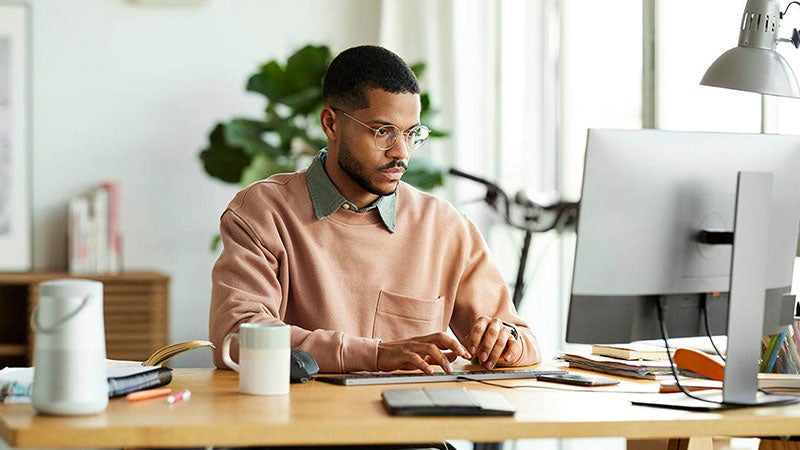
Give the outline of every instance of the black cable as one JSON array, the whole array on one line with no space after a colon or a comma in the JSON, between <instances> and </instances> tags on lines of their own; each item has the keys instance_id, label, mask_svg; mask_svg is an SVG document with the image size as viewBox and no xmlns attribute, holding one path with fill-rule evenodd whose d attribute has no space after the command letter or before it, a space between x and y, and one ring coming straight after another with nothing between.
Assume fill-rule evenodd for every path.
<instances>
[{"instance_id":1,"label":"black cable","mask_svg":"<svg viewBox=\"0 0 800 450\"><path fill-rule=\"evenodd\" d=\"M726 358L718 348L715 343L712 336L708 320L707 297L703 296L701 299L701 314L703 315L704 323L706 334L716 354L725 362Z\"/></svg>"},{"instance_id":2,"label":"black cable","mask_svg":"<svg viewBox=\"0 0 800 450\"><path fill-rule=\"evenodd\" d=\"M704 326L706 330L706 334L709 340L717 355L726 363L726 358L720 351L714 342L713 338L711 334L710 329L708 322L708 314L706 297L703 297L701 301L701 312L704 317ZM777 393L763 388L758 388L758 391L770 395L777 395ZM788 395L799 395L797 394L785 394ZM793 390L794 388L790 388L787 390ZM800 388L795 388L799 391L800 393ZM800 5L800 2L794 2L797 3Z\"/></svg>"},{"instance_id":3,"label":"black cable","mask_svg":"<svg viewBox=\"0 0 800 450\"><path fill-rule=\"evenodd\" d=\"M783 17L788 11L789 7L793 5L794 4L800 5L800 2L796 1L793 1L788 3L783 13L781 13L780 18L783 19Z\"/></svg>"},{"instance_id":4,"label":"black cable","mask_svg":"<svg viewBox=\"0 0 800 450\"><path fill-rule=\"evenodd\" d=\"M691 398L696 400L721 405L725 405L725 402L721 402L696 396L692 394L681 384L676 366L673 360L671 352L667 351L667 354L672 374L675 381L676 385L682 393ZM661 334L666 349L669 349L667 328L664 313L665 308L662 297L657 297L657 311Z\"/></svg>"}]
</instances>

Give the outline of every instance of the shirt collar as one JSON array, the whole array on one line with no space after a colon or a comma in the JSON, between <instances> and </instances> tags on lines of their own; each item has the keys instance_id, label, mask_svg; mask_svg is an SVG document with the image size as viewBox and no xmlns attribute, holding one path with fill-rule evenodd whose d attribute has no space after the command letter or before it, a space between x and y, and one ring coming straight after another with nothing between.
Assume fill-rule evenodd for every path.
<instances>
[{"instance_id":1,"label":"shirt collar","mask_svg":"<svg viewBox=\"0 0 800 450\"><path fill-rule=\"evenodd\" d=\"M380 196L376 201L364 208L360 209L341 194L325 172L324 163L327 156L327 149L323 148L313 160L307 171L307 183L317 219L322 220L328 218L344 205L348 205L348 209L361 213L377 208L383 223L390 232L394 233L396 225L396 192L386 196Z\"/></svg>"}]
</instances>

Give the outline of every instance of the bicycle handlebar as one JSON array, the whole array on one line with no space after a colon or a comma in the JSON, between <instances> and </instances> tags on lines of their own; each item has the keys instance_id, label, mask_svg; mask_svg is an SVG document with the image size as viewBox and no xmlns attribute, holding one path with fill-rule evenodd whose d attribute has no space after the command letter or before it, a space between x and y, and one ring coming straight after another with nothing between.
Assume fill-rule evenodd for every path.
<instances>
[{"instance_id":1,"label":"bicycle handlebar","mask_svg":"<svg viewBox=\"0 0 800 450\"><path fill-rule=\"evenodd\" d=\"M497 209L496 200L501 199L504 209L502 215L507 224L523 230L535 232L543 232L558 228L562 229L574 226L577 219L579 202L559 201L549 205L541 205L531 200L521 191L516 194L513 199L513 204L526 209L524 216L524 224L517 223L512 218L510 212L511 202L508 195L500 186L495 183L477 176L459 170L451 167L448 172L453 175L473 181L486 186L487 190L485 201L490 207ZM542 227L537 226L543 214L551 211L555 216L551 223Z\"/></svg>"}]
</instances>

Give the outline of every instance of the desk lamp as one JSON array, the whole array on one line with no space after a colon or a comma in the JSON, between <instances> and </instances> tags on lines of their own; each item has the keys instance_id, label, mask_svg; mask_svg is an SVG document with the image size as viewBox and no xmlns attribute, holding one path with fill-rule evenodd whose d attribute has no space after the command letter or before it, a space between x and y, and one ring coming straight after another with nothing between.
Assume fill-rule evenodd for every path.
<instances>
[{"instance_id":1,"label":"desk lamp","mask_svg":"<svg viewBox=\"0 0 800 450\"><path fill-rule=\"evenodd\" d=\"M795 98L800 98L800 89L793 71L787 62L776 50L778 42L791 42L796 48L800 47L800 32L794 28L791 39L778 38L780 22L791 5L800 3L794 1L790 2L785 11L781 14L778 0L748 0L742 16L738 46L729 50L720 56L707 70L699 84L771 95Z\"/></svg>"}]
</instances>

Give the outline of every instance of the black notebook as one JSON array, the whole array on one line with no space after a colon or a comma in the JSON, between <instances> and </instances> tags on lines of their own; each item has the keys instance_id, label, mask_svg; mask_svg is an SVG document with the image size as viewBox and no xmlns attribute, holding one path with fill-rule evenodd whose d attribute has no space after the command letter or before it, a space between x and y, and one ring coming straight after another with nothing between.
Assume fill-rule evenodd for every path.
<instances>
[{"instance_id":1,"label":"black notebook","mask_svg":"<svg viewBox=\"0 0 800 450\"><path fill-rule=\"evenodd\" d=\"M169 384L172 379L172 369L160 366L148 367L116 368L108 370L109 399L125 395L131 392L163 386Z\"/></svg>"},{"instance_id":2,"label":"black notebook","mask_svg":"<svg viewBox=\"0 0 800 450\"><path fill-rule=\"evenodd\" d=\"M465 388L421 388L417 389L396 389L384 390L382 394L383 403L389 412L394 415L409 416L512 416L515 412L513 406L500 394L496 392L476 390L469 390Z\"/></svg>"}]
</instances>

